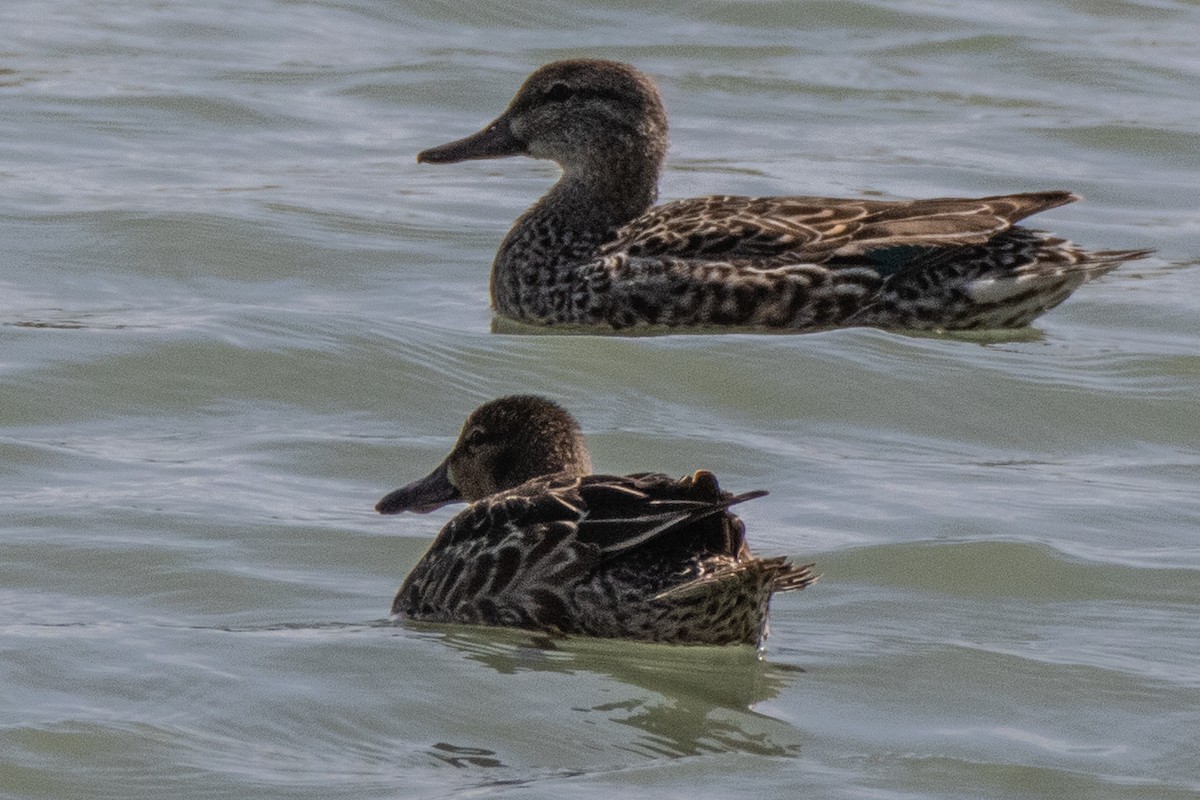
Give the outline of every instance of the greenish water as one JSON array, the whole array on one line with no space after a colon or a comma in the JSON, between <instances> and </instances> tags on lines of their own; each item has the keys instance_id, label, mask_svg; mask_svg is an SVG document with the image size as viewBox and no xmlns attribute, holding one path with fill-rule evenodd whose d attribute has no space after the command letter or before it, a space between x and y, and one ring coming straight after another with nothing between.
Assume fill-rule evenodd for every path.
<instances>
[{"instance_id":1,"label":"greenish water","mask_svg":"<svg viewBox=\"0 0 1200 800\"><path fill-rule=\"evenodd\" d=\"M654 12L633 3L167 2L15 3L0 8L0 702L0 796L19 798L513 797L1178 798L1200 796L1200 273L1199 5L1180 2L699 2ZM663 199L710 193L929 196L1071 188L1087 201L1038 216L1036 223L1095 248L1156 247L1160 252L1089 285L1027 332L981 338L938 338L859 330L800 336L544 336L491 320L486 267L509 222L554 180L552 166L524 160L418 167L415 152L479 129L538 63L575 54L628 59L660 80L674 131ZM603 472L715 470L731 491L771 490L742 509L757 551L817 561L825 576L813 590L776 599L766 662L748 652L540 638L515 632L391 625L385 618L392 593L448 514L383 519L371 507L384 492L427 471L449 446L465 414L482 400L515 390L549 393L579 415Z\"/></svg>"}]
</instances>

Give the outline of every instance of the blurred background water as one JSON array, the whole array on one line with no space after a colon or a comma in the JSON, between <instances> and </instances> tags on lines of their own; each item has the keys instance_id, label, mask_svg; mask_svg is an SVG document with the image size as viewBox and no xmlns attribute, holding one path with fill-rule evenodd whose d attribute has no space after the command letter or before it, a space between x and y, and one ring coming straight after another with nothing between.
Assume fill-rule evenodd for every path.
<instances>
[{"instance_id":1,"label":"blurred background water","mask_svg":"<svg viewBox=\"0 0 1200 800\"><path fill-rule=\"evenodd\" d=\"M0 796L25 798L514 797L1176 798L1200 796L1200 272L1200 5L1166 0L955 2L691 2L656 11L628 1L510 2L8 0L0 9L0 773ZM1087 201L1040 215L1035 222L1094 248L1158 247L1159 253L1088 285L1029 330L974 339L855 330L791 336L544 336L496 326L487 305L487 267L508 224L554 180L554 166L525 159L418 168L416 151L472 132L498 114L527 73L546 60L583 55L629 60L659 80L673 123L663 199L714 193L920 197L1070 188ZM766 662L744 649L694 649L542 638L514 632L393 625L385 619L392 592L449 514L383 519L371 507L384 492L427 471L450 445L465 414L483 400L516 390L551 394L580 417L602 472L715 470L729 490L770 489L742 511L757 551L817 561L825 579L810 591L777 598Z\"/></svg>"}]
</instances>

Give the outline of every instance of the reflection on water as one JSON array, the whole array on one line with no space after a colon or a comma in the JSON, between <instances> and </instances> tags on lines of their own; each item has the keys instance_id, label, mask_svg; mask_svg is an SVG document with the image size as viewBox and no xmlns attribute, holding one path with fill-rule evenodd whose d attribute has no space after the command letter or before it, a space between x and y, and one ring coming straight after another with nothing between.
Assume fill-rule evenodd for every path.
<instances>
[{"instance_id":1,"label":"reflection on water","mask_svg":"<svg viewBox=\"0 0 1200 800\"><path fill-rule=\"evenodd\" d=\"M636 731L635 739L614 746L651 758L672 758L720 753L750 753L767 756L794 756L801 746L796 732L789 725L754 710L753 705L775 698L802 671L761 661L752 647L700 647L647 644L611 640L555 639L519 631L458 627L444 632L441 641L500 673L539 672L598 676L616 684L606 690L613 698L601 704L563 708L566 713L580 716L579 724L587 724L591 714Z\"/></svg>"},{"instance_id":2,"label":"reflection on water","mask_svg":"<svg viewBox=\"0 0 1200 800\"><path fill-rule=\"evenodd\" d=\"M450 766L458 768L495 768L506 766L496 756L495 752L484 748L454 745L446 742L437 742L430 749L430 754L435 758Z\"/></svg>"},{"instance_id":3,"label":"reflection on water","mask_svg":"<svg viewBox=\"0 0 1200 800\"><path fill-rule=\"evenodd\" d=\"M825 330L809 329L798 331L776 328L745 327L741 328L690 326L669 327L663 326L647 326L615 330L607 327L568 325L540 325L516 320L500 315L493 315L490 329L493 334L527 336L600 336L634 338L686 335L691 336L793 336L809 334L829 333ZM904 330L890 332L900 335L918 338L946 339L984 344L996 344L1018 342L1036 342L1043 339L1043 333L1037 326L1015 329L972 330L960 331Z\"/></svg>"}]
</instances>

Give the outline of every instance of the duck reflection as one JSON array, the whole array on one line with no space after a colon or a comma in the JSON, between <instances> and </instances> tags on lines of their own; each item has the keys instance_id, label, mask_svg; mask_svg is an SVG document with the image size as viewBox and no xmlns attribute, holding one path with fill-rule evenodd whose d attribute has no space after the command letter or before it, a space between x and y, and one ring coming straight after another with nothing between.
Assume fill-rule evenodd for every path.
<instances>
[{"instance_id":1,"label":"duck reflection","mask_svg":"<svg viewBox=\"0 0 1200 800\"><path fill-rule=\"evenodd\" d=\"M801 735L793 726L756 709L755 705L774 699L804 671L800 668L763 662L752 647L667 646L614 640L556 639L520 631L479 627L419 625L423 629L440 632L443 643L501 674L536 672L597 677L603 681L603 693L613 698L601 703L587 703L565 706L564 713L580 715L580 722L612 723L638 732L633 740L611 742L612 746L650 758L672 758L725 753L743 753L774 757L798 755ZM581 697L595 693L581 691Z\"/></svg>"}]
</instances>

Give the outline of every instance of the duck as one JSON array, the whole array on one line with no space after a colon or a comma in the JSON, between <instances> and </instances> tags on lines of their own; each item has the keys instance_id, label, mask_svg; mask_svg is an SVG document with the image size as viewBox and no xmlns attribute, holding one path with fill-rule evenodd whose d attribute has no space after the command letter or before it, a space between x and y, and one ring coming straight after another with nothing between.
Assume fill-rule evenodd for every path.
<instances>
[{"instance_id":1,"label":"duck","mask_svg":"<svg viewBox=\"0 0 1200 800\"><path fill-rule=\"evenodd\" d=\"M449 455L427 476L386 494L374 507L380 514L426 513L458 500L469 505L446 523L400 586L390 609L394 619L520 628L557 636L582 636L675 644L720 645L764 645L769 605L773 593L804 589L817 580L812 564L796 566L787 557L755 557L747 545L744 524L729 508L767 494L762 489L734 495L721 489L713 473L704 469L678 479L654 472L620 476L594 473L578 421L560 405L539 395L512 395L487 402L469 414Z\"/></svg>"},{"instance_id":2,"label":"duck","mask_svg":"<svg viewBox=\"0 0 1200 800\"><path fill-rule=\"evenodd\" d=\"M1153 251L1139 249L1090 251L1050 234L1016 225L1025 217L1081 199L1071 191L1055 190L981 197L892 200L789 196L774 197L712 196L678 200L656 206L659 177L667 146L667 116L655 82L631 65L604 59L569 59L545 64L530 75L502 114L476 134L419 152L418 163L443 164L520 155L557 162L562 176L545 195L519 217L501 243L491 268L491 305L498 315L525 323L622 330L645 328L736 328L805 331L852 327L945 331L1020 328L1063 301L1083 283Z\"/></svg>"}]
</instances>

